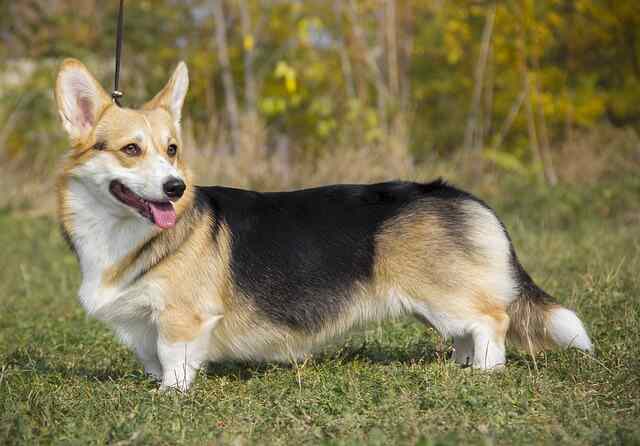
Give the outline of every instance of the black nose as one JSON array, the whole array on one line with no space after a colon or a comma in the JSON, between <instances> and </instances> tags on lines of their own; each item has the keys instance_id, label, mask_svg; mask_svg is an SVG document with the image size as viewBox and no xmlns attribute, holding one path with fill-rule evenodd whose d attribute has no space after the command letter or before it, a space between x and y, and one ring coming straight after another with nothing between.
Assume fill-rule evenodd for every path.
<instances>
[{"instance_id":1,"label":"black nose","mask_svg":"<svg viewBox=\"0 0 640 446\"><path fill-rule=\"evenodd\" d=\"M163 190L166 196L171 199L176 199L180 198L183 194L186 188L185 184L182 180L178 178L173 177L166 181L163 185Z\"/></svg>"}]
</instances>

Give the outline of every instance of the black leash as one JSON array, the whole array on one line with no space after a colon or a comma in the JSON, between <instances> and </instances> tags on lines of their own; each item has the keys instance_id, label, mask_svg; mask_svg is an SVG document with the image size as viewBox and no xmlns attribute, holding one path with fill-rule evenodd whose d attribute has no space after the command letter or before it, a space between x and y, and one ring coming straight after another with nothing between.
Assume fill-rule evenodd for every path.
<instances>
[{"instance_id":1,"label":"black leash","mask_svg":"<svg viewBox=\"0 0 640 446\"><path fill-rule=\"evenodd\" d=\"M118 89L119 85L120 66L122 46L123 34L123 6L124 0L120 0L119 8L117 29L116 44L115 73L114 85L114 89L111 95L113 101L117 106L121 107L120 99L124 96L124 93Z\"/></svg>"}]
</instances>

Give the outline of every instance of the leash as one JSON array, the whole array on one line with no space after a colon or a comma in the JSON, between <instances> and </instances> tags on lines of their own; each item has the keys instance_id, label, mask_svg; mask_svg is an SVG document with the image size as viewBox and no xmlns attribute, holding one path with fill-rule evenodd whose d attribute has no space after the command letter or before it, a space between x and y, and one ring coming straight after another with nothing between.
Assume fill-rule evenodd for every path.
<instances>
[{"instance_id":1,"label":"leash","mask_svg":"<svg viewBox=\"0 0 640 446\"><path fill-rule=\"evenodd\" d=\"M115 71L114 85L114 89L111 94L112 100L117 106L121 107L120 99L124 96L123 92L119 90L119 85L120 67L122 47L123 33L123 8L124 0L120 0L118 17L116 41Z\"/></svg>"}]
</instances>

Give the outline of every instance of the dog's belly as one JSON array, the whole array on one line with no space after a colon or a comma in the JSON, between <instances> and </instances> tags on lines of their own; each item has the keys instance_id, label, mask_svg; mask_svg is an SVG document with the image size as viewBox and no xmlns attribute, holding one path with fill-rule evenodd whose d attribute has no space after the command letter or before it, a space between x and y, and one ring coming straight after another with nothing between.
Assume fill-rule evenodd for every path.
<instances>
[{"instance_id":1,"label":"dog's belly","mask_svg":"<svg viewBox=\"0 0 640 446\"><path fill-rule=\"evenodd\" d=\"M349 302L335 318L327 319L323 325L316 330L312 331L296 328L283 324L274 323L273 319L264 316L259 309L253 311L247 307L242 307L234 312L224 316L212 333L208 358L213 361L228 359L259 361L291 362L305 357L339 341L354 328L362 328L368 323L413 314L415 302L406 294L399 290L386 290L382 295L372 290L361 290L350 294L345 302Z\"/></svg>"}]
</instances>

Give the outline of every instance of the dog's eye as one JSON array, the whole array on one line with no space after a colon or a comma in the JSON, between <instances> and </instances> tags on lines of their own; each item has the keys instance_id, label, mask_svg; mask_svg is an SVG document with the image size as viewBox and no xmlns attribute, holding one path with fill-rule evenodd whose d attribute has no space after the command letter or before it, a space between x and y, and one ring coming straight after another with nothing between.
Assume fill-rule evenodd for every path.
<instances>
[{"instance_id":1,"label":"dog's eye","mask_svg":"<svg viewBox=\"0 0 640 446\"><path fill-rule=\"evenodd\" d=\"M137 156L141 155L141 148L136 144L131 143L123 147L121 150L123 152L129 156Z\"/></svg>"},{"instance_id":2,"label":"dog's eye","mask_svg":"<svg viewBox=\"0 0 640 446\"><path fill-rule=\"evenodd\" d=\"M174 157L177 153L178 148L176 144L170 144L167 149L167 153L169 157Z\"/></svg>"}]
</instances>

